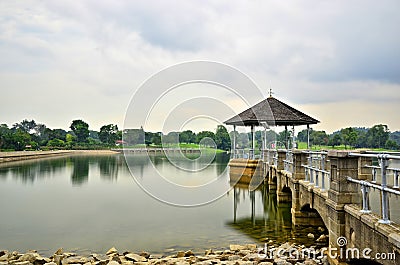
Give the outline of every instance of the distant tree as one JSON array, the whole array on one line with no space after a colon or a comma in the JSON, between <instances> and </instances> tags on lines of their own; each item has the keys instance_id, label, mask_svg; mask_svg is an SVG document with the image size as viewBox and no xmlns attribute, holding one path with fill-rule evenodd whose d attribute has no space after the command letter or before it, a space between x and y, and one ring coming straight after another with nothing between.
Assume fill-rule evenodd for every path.
<instances>
[{"instance_id":1,"label":"distant tree","mask_svg":"<svg viewBox=\"0 0 400 265\"><path fill-rule=\"evenodd\" d=\"M162 143L164 147L169 146L173 144L178 144L179 142L179 133L177 132L170 132L166 135L162 135Z\"/></svg>"},{"instance_id":2,"label":"distant tree","mask_svg":"<svg viewBox=\"0 0 400 265\"><path fill-rule=\"evenodd\" d=\"M298 141L303 142L307 142L307 129L305 129L303 130L299 132L298 131L297 137Z\"/></svg>"},{"instance_id":3,"label":"distant tree","mask_svg":"<svg viewBox=\"0 0 400 265\"><path fill-rule=\"evenodd\" d=\"M215 145L211 143L211 141L215 142L215 134L213 132L209 131L200 131L196 136L196 143L200 144L201 140L202 142L202 143L208 146L213 146ZM211 139L209 140L203 140L207 138Z\"/></svg>"},{"instance_id":4,"label":"distant tree","mask_svg":"<svg viewBox=\"0 0 400 265\"><path fill-rule=\"evenodd\" d=\"M396 142L397 145L400 146L400 131L397 131L390 133L389 139L390 139Z\"/></svg>"},{"instance_id":5,"label":"distant tree","mask_svg":"<svg viewBox=\"0 0 400 265\"><path fill-rule=\"evenodd\" d=\"M355 145L357 141L358 135L355 129L351 127L346 128L341 130L342 139L346 149L347 149L347 146L349 146L351 147Z\"/></svg>"},{"instance_id":6,"label":"distant tree","mask_svg":"<svg viewBox=\"0 0 400 265\"><path fill-rule=\"evenodd\" d=\"M356 131L358 135L357 141L355 145L355 147L360 148L364 148L368 147L367 140L367 133L368 129L364 128L355 128Z\"/></svg>"},{"instance_id":7,"label":"distant tree","mask_svg":"<svg viewBox=\"0 0 400 265\"><path fill-rule=\"evenodd\" d=\"M371 128L368 131L366 136L367 138L368 146L374 148L383 148L386 142L389 138L390 133L387 125L379 124L380 125L375 125Z\"/></svg>"},{"instance_id":8,"label":"distant tree","mask_svg":"<svg viewBox=\"0 0 400 265\"><path fill-rule=\"evenodd\" d=\"M68 148L72 148L72 147L76 141L76 136L73 135L69 133L67 133L65 139L66 137L66 147Z\"/></svg>"},{"instance_id":9,"label":"distant tree","mask_svg":"<svg viewBox=\"0 0 400 265\"><path fill-rule=\"evenodd\" d=\"M388 139L385 144L385 148L391 150L397 150L399 149L399 145L393 140Z\"/></svg>"},{"instance_id":10,"label":"distant tree","mask_svg":"<svg viewBox=\"0 0 400 265\"><path fill-rule=\"evenodd\" d=\"M59 139L65 141L66 139L67 132L65 130L61 129L56 129L50 130L52 129L46 129L49 131L47 131L49 138L49 140L55 139Z\"/></svg>"},{"instance_id":11,"label":"distant tree","mask_svg":"<svg viewBox=\"0 0 400 265\"><path fill-rule=\"evenodd\" d=\"M217 146L218 149L225 150L229 150L231 147L231 140L228 132L226 128L222 125L218 125L216 130L215 137L215 142Z\"/></svg>"},{"instance_id":12,"label":"distant tree","mask_svg":"<svg viewBox=\"0 0 400 265\"><path fill-rule=\"evenodd\" d=\"M245 148L249 148L250 137L249 134L245 133L239 133L237 140L237 147L240 148L244 149Z\"/></svg>"},{"instance_id":13,"label":"distant tree","mask_svg":"<svg viewBox=\"0 0 400 265\"><path fill-rule=\"evenodd\" d=\"M12 136L12 142L10 147L14 147L12 148L18 151L24 150L26 146L31 144L31 138L30 134L26 132L21 129L16 129Z\"/></svg>"},{"instance_id":14,"label":"distant tree","mask_svg":"<svg viewBox=\"0 0 400 265\"><path fill-rule=\"evenodd\" d=\"M161 145L161 137L162 133L160 132L156 133L155 132L152 136L151 140L152 144L157 145Z\"/></svg>"},{"instance_id":15,"label":"distant tree","mask_svg":"<svg viewBox=\"0 0 400 265\"><path fill-rule=\"evenodd\" d=\"M104 144L114 145L116 140L118 139L118 134L117 136L118 131L118 127L117 125L109 124L107 125L105 125L100 128L100 133L99 131L98 136L101 142L106 143Z\"/></svg>"},{"instance_id":16,"label":"distant tree","mask_svg":"<svg viewBox=\"0 0 400 265\"><path fill-rule=\"evenodd\" d=\"M89 137L89 125L85 122L82 120L73 120L71 125L70 126L71 129L77 138L77 141L81 143L86 142L87 142L87 138Z\"/></svg>"},{"instance_id":17,"label":"distant tree","mask_svg":"<svg viewBox=\"0 0 400 265\"><path fill-rule=\"evenodd\" d=\"M33 120L30 121L26 119L25 118L22 122L14 124L12 129L15 130L19 129L24 132L28 133L32 133L36 126L36 122Z\"/></svg>"},{"instance_id":18,"label":"distant tree","mask_svg":"<svg viewBox=\"0 0 400 265\"><path fill-rule=\"evenodd\" d=\"M310 141L315 145L327 145L329 141L329 138L325 131L320 131L312 130L310 134Z\"/></svg>"},{"instance_id":19,"label":"distant tree","mask_svg":"<svg viewBox=\"0 0 400 265\"><path fill-rule=\"evenodd\" d=\"M49 140L47 144L47 146L52 147L63 147L65 146L65 142L63 140L57 139L51 139L53 140Z\"/></svg>"},{"instance_id":20,"label":"distant tree","mask_svg":"<svg viewBox=\"0 0 400 265\"><path fill-rule=\"evenodd\" d=\"M328 145L332 146L333 149L335 146L339 146L340 145L342 141L341 135L338 131L338 133L335 133L329 136L329 140Z\"/></svg>"},{"instance_id":21,"label":"distant tree","mask_svg":"<svg viewBox=\"0 0 400 265\"><path fill-rule=\"evenodd\" d=\"M126 129L122 132L123 138L123 140L129 145L145 144L145 133L142 127L139 129Z\"/></svg>"},{"instance_id":22,"label":"distant tree","mask_svg":"<svg viewBox=\"0 0 400 265\"><path fill-rule=\"evenodd\" d=\"M196 135L190 130L186 130L180 133L179 134L179 142L182 143L195 143L196 141Z\"/></svg>"}]
</instances>

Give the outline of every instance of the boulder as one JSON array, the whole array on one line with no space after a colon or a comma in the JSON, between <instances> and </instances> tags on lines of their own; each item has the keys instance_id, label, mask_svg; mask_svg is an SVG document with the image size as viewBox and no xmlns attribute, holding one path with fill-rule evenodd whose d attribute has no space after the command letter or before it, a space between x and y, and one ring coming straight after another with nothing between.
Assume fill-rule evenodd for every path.
<instances>
[{"instance_id":1,"label":"boulder","mask_svg":"<svg viewBox=\"0 0 400 265\"><path fill-rule=\"evenodd\" d=\"M185 257L185 252L181 251L178 251L176 255L177 258Z\"/></svg>"},{"instance_id":2,"label":"boulder","mask_svg":"<svg viewBox=\"0 0 400 265\"><path fill-rule=\"evenodd\" d=\"M85 257L79 256L70 256L72 257L64 258L62 261L62 265L69 264L84 264L90 261L89 260L89 259Z\"/></svg>"},{"instance_id":3,"label":"boulder","mask_svg":"<svg viewBox=\"0 0 400 265\"><path fill-rule=\"evenodd\" d=\"M323 234L324 235L322 235L315 241L319 242L323 242L327 240L329 238L327 236Z\"/></svg>"},{"instance_id":4,"label":"boulder","mask_svg":"<svg viewBox=\"0 0 400 265\"><path fill-rule=\"evenodd\" d=\"M315 238L315 235L311 233L308 233L307 237L311 239Z\"/></svg>"},{"instance_id":5,"label":"boulder","mask_svg":"<svg viewBox=\"0 0 400 265\"><path fill-rule=\"evenodd\" d=\"M24 254L18 258L18 260L19 262L28 261L31 263L34 263L37 258L38 257L40 256L36 253L27 253L25 254Z\"/></svg>"},{"instance_id":6,"label":"boulder","mask_svg":"<svg viewBox=\"0 0 400 265\"><path fill-rule=\"evenodd\" d=\"M112 261L109 262L108 265L121 265L117 262L112 260Z\"/></svg>"},{"instance_id":7,"label":"boulder","mask_svg":"<svg viewBox=\"0 0 400 265\"><path fill-rule=\"evenodd\" d=\"M28 261L18 261L20 262L11 263L14 265L32 265L32 263Z\"/></svg>"},{"instance_id":8,"label":"boulder","mask_svg":"<svg viewBox=\"0 0 400 265\"><path fill-rule=\"evenodd\" d=\"M126 259L131 260L135 262L146 262L147 260L146 258L139 255L132 253L128 253L130 254L126 254L125 257Z\"/></svg>"},{"instance_id":9,"label":"boulder","mask_svg":"<svg viewBox=\"0 0 400 265\"><path fill-rule=\"evenodd\" d=\"M118 250L114 247L110 248L106 253L106 255L108 255L117 254L118 252Z\"/></svg>"},{"instance_id":10,"label":"boulder","mask_svg":"<svg viewBox=\"0 0 400 265\"><path fill-rule=\"evenodd\" d=\"M189 251L186 251L184 256L187 257L194 256L194 252L193 254L192 250L187 250Z\"/></svg>"},{"instance_id":11,"label":"boulder","mask_svg":"<svg viewBox=\"0 0 400 265\"><path fill-rule=\"evenodd\" d=\"M59 265L61 264L64 257L63 255L59 255L55 254L54 256L53 254L53 262L57 264L55 265Z\"/></svg>"},{"instance_id":12,"label":"boulder","mask_svg":"<svg viewBox=\"0 0 400 265\"><path fill-rule=\"evenodd\" d=\"M231 246L230 244L230 250L233 251L238 251L246 249L246 247L241 245L236 245L232 244Z\"/></svg>"}]
</instances>

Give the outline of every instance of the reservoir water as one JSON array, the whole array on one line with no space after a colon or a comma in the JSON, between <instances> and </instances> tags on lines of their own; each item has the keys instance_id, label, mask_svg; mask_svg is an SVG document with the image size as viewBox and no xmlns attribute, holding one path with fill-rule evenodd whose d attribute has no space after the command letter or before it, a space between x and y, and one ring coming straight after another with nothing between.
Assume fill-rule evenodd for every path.
<instances>
[{"instance_id":1,"label":"reservoir water","mask_svg":"<svg viewBox=\"0 0 400 265\"><path fill-rule=\"evenodd\" d=\"M66 250L86 254L92 252L103 253L113 246L119 250L139 251L143 250L164 254L178 250L191 249L198 253L210 248L217 249L225 248L232 244L256 243L261 246L268 241L284 242L288 241L312 245L316 242L307 238L308 232L318 233L314 228L292 228L290 206L283 204L278 207L275 194L268 191L267 186L251 192L246 188L236 187L231 189L229 185L228 154L217 154L213 162L193 176L189 171L178 167L164 156L159 155L150 157L135 155L128 156L129 165L135 168L134 172L139 182L148 183L154 182L151 171L155 169L163 174L171 176L182 185L189 183L206 183L216 178L222 187L227 187L227 191L218 199L204 205L195 207L182 207L170 205L154 198L144 191L133 178L123 155L67 156L27 161L4 163L0 165L0 249L24 251L35 249L44 254L50 255L61 246ZM194 192L192 196L201 196ZM160 184L157 189L163 189Z\"/></svg>"}]
</instances>

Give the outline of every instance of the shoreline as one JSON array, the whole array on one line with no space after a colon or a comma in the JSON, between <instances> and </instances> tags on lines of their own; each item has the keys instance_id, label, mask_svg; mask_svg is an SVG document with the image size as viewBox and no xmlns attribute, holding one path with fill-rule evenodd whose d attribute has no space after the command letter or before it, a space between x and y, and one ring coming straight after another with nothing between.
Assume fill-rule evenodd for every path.
<instances>
[{"instance_id":1,"label":"shoreline","mask_svg":"<svg viewBox=\"0 0 400 265\"><path fill-rule=\"evenodd\" d=\"M208 249L202 254L196 254L191 250L182 251L177 250L173 255L165 255L153 254L143 251L136 253L128 251L120 252L114 247L110 249L104 254L93 253L89 255L81 256L75 253L65 252L61 247L51 257L43 257L35 250L31 250L24 253L19 253L15 251L0 250L0 265L5 265L9 264L18 265L109 265L131 265L135 264L146 265L159 265L163 264L170 265L174 264L185 265L193 264L204 265L213 265L217 264L232 265L267 265L280 264L285 265L328 264L326 252L322 249L317 249L313 247L308 248L303 245L298 245L287 243L277 245L272 244L267 247L254 244L238 245L232 245L222 250L216 250Z\"/></svg>"},{"instance_id":2,"label":"shoreline","mask_svg":"<svg viewBox=\"0 0 400 265\"><path fill-rule=\"evenodd\" d=\"M105 155L118 154L118 152L110 150L59 150L55 151L24 151L4 152L0 152L0 164L6 162L19 161L44 158L50 157L54 157L66 155Z\"/></svg>"}]
</instances>

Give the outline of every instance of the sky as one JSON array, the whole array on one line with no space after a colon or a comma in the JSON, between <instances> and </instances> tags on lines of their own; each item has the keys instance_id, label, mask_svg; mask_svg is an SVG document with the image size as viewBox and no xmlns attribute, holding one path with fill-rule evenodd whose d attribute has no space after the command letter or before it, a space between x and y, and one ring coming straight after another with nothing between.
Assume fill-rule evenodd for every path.
<instances>
[{"instance_id":1,"label":"sky","mask_svg":"<svg viewBox=\"0 0 400 265\"><path fill-rule=\"evenodd\" d=\"M376 124L387 124L392 132L400 129L399 108L400 94L400 1L169 1L28 1L0 1L0 123L11 125L24 119L32 119L51 128L68 128L73 119L82 119L89 123L90 129L97 130L103 125L111 123L123 128L127 118L136 114L126 112L133 103L139 109L150 98L158 98L164 104L155 106L145 125L145 130L160 131L173 126L161 126L165 120L179 120L179 128L198 130L209 129L268 96L268 91L271 87L275 97L321 121L314 129L330 132L349 126L370 127ZM213 61L226 65L241 72L254 82L261 91L236 94L213 84L192 84L180 87L182 98L170 95L160 99L159 90L147 87L142 100L132 100L147 80L168 67L191 61ZM171 118L161 116L166 112L183 113L187 116L176 115ZM213 94L209 99L191 104L186 103ZM208 109L202 117L201 110Z\"/></svg>"}]
</instances>

